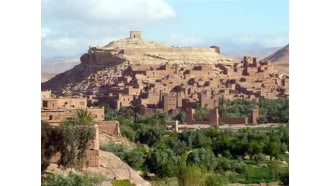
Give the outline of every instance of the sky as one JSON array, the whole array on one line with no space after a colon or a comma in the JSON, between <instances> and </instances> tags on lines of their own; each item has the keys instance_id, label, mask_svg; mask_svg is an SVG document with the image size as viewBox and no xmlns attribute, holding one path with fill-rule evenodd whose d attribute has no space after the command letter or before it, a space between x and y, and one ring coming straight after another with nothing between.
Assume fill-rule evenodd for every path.
<instances>
[{"instance_id":1,"label":"sky","mask_svg":"<svg viewBox=\"0 0 330 186\"><path fill-rule=\"evenodd\" d=\"M69 0L41 0L41 59L50 59L60 57L74 57L79 56L88 51L90 45L105 45L114 40L129 37L129 31L134 30L142 31L142 38L146 40L165 43L174 46L182 47L186 46L199 47L208 47L214 45L220 46L222 52L228 52L249 50L274 47L282 47L289 43L289 0L283 0Z\"/></svg>"}]
</instances>

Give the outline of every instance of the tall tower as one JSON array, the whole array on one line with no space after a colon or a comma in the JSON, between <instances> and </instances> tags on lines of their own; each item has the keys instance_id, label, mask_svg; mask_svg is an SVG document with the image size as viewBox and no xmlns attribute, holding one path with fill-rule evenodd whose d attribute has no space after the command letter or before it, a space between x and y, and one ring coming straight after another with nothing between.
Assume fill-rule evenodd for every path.
<instances>
[{"instance_id":1,"label":"tall tower","mask_svg":"<svg viewBox=\"0 0 330 186\"><path fill-rule=\"evenodd\" d=\"M142 39L141 36L141 31L130 31L130 39Z\"/></svg>"}]
</instances>

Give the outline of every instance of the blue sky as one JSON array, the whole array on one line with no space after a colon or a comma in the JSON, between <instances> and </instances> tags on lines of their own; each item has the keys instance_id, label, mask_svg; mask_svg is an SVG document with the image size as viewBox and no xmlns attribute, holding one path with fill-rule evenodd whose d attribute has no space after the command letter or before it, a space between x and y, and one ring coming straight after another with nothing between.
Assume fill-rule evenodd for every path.
<instances>
[{"instance_id":1,"label":"blue sky","mask_svg":"<svg viewBox=\"0 0 330 186\"><path fill-rule=\"evenodd\" d=\"M130 30L141 30L143 39L154 41L163 42L175 46L183 46L206 47L213 45L220 45L221 51L226 52L273 47L280 47L289 43L289 0L119 0L42 0L41 35L42 58L65 57L79 56L88 50L89 45L104 45L113 40L128 37Z\"/></svg>"}]
</instances>

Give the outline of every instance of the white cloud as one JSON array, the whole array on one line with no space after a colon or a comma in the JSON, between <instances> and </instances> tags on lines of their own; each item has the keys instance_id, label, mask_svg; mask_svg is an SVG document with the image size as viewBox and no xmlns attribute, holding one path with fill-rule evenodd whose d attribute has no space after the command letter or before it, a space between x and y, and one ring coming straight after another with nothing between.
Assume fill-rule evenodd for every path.
<instances>
[{"instance_id":1,"label":"white cloud","mask_svg":"<svg viewBox=\"0 0 330 186\"><path fill-rule=\"evenodd\" d=\"M42 16L46 15L45 16L46 21L48 20L67 19L65 20L87 21L106 21L129 21L127 22L135 21L139 21L143 22L150 21L156 21L160 19L165 19L170 18L175 16L175 12L165 1L161 0L133 0L135 1L127 0L69 0L71 1L63 0L42 0Z\"/></svg>"},{"instance_id":2,"label":"white cloud","mask_svg":"<svg viewBox=\"0 0 330 186\"><path fill-rule=\"evenodd\" d=\"M88 48L88 45L93 44L97 41L101 41L97 44L106 44L108 37L115 37L124 35L128 35L128 30L141 30L148 25L156 23L160 21L172 19L176 16L175 12L172 8L166 1L162 0L81 0L42 0L42 26L41 30L42 48L42 56L46 58L48 57L60 55L60 56L71 55L82 52L82 46L79 44L84 44L83 48Z\"/></svg>"}]
</instances>

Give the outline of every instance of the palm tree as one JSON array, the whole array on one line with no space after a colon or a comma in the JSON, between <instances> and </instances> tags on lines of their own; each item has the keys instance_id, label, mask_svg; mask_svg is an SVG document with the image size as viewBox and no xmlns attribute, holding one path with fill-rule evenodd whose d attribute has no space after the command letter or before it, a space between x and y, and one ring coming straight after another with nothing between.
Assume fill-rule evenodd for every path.
<instances>
[{"instance_id":1,"label":"palm tree","mask_svg":"<svg viewBox=\"0 0 330 186\"><path fill-rule=\"evenodd\" d=\"M79 109L73 117L68 118L64 121L61 123L65 126L69 126L84 125L90 125L95 123L91 112L90 112L86 109Z\"/></svg>"},{"instance_id":2,"label":"palm tree","mask_svg":"<svg viewBox=\"0 0 330 186\"><path fill-rule=\"evenodd\" d=\"M83 125L86 124L94 124L94 119L91 112L87 111L87 109L79 109L76 114L76 118L77 124Z\"/></svg>"},{"instance_id":3,"label":"palm tree","mask_svg":"<svg viewBox=\"0 0 330 186\"><path fill-rule=\"evenodd\" d=\"M133 105L132 104L131 109L134 113L134 122L138 121L137 120L137 114L141 112L142 111L144 106L141 104L136 104L138 105Z\"/></svg>"}]
</instances>

